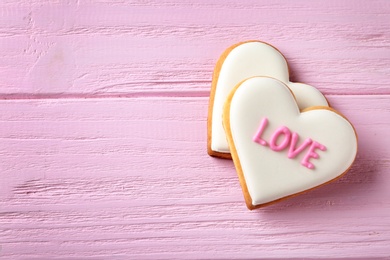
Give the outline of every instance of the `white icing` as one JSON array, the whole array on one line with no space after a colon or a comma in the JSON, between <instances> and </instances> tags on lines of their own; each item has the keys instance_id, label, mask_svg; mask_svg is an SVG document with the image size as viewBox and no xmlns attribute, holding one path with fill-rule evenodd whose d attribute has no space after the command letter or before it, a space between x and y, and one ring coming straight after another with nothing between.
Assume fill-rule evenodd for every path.
<instances>
[{"instance_id":1,"label":"white icing","mask_svg":"<svg viewBox=\"0 0 390 260\"><path fill-rule=\"evenodd\" d=\"M275 78L283 82L289 86L296 97L298 105L300 109L306 108L312 106L328 106L326 99L317 89L309 85L298 83L293 83L289 82L289 75L287 63L285 59L281 53L273 47L265 43L259 42L247 42L237 46L231 50L225 59L221 67L215 91L213 108L212 112L211 149L216 152L229 153L229 148L222 122L222 118L223 106L230 91L238 84L245 79L256 76L265 76Z\"/></svg>"},{"instance_id":2,"label":"white icing","mask_svg":"<svg viewBox=\"0 0 390 260\"><path fill-rule=\"evenodd\" d=\"M289 89L281 82L270 78L256 77L244 81L236 90L231 100L229 111L225 111L224 117L229 117L231 134L229 137L234 143L241 167L253 205L259 205L310 189L334 179L346 171L354 161L357 151L357 141L356 134L351 124L344 118L335 112L328 109L316 109L301 113ZM327 151L316 151L321 158L309 160L315 165L315 169L309 169L301 165L301 161L308 149L303 152L293 159L287 158L288 148L279 152L272 151L269 146L262 146L252 140L260 124L261 120L267 116L269 122L261 137L268 141L275 130L280 126L284 126L299 134L299 145L308 137L326 146Z\"/></svg>"}]
</instances>

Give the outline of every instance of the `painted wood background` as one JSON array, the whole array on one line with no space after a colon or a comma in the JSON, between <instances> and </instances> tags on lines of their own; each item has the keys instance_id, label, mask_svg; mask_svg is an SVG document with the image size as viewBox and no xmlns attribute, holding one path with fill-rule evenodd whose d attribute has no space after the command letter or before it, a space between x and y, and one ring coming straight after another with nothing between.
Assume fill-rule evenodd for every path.
<instances>
[{"instance_id":1,"label":"painted wood background","mask_svg":"<svg viewBox=\"0 0 390 260\"><path fill-rule=\"evenodd\" d=\"M383 0L277 1L199 1L159 0L142 1L108 0L1 0L0 9L0 259L210 259L331 257L346 258L390 258L390 1ZM247 211L232 161L209 158L206 152L206 121L209 91L214 64L224 49L235 43L255 38L271 43L283 52L289 61L292 80L314 85L324 93L334 107L346 115L355 124L359 137L359 155L351 171L338 181L301 196L253 212Z\"/></svg>"}]
</instances>

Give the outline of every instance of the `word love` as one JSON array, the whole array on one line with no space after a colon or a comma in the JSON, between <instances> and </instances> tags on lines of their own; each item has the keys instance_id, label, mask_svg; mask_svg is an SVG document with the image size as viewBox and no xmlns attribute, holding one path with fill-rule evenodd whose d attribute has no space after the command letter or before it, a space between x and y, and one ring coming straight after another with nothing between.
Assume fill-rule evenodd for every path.
<instances>
[{"instance_id":1,"label":"word love","mask_svg":"<svg viewBox=\"0 0 390 260\"><path fill-rule=\"evenodd\" d=\"M289 146L288 154L288 158L292 159L296 157L308 147L310 148L308 150L301 162L302 165L310 169L315 169L314 165L308 160L312 158L317 159L320 157L316 152L316 148L322 151L326 151L326 147L323 145L309 138L304 141L301 145L297 147L297 143L299 139L298 134L289 130L286 126L282 126L277 129L272 135L269 143L262 139L261 137L268 124L268 119L264 118L261 122L258 130L254 136L252 140L257 143L263 146L269 146L273 151L277 152L281 151L285 149ZM282 135L283 137L282 141L278 145L277 141Z\"/></svg>"}]
</instances>

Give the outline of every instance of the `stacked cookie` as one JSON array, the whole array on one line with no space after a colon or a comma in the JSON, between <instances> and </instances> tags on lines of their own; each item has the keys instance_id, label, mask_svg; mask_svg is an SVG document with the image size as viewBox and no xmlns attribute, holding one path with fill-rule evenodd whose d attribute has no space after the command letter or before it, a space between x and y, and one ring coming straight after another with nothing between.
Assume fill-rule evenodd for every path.
<instances>
[{"instance_id":1,"label":"stacked cookie","mask_svg":"<svg viewBox=\"0 0 390 260\"><path fill-rule=\"evenodd\" d=\"M355 159L357 151L357 135L351 123L341 114L332 108L319 90L307 84L290 82L287 62L283 55L274 47L260 41L251 41L237 44L226 50L218 61L214 72L210 100L208 120L208 153L212 156L228 159L232 158L239 177L247 207L252 209L268 205L282 199L290 197L322 185L338 178L348 170Z\"/></svg>"}]
</instances>

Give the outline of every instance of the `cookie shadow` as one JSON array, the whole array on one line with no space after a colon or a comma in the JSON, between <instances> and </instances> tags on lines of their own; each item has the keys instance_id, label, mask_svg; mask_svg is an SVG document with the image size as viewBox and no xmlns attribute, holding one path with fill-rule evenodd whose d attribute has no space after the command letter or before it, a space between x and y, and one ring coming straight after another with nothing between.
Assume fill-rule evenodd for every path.
<instances>
[{"instance_id":1,"label":"cookie shadow","mask_svg":"<svg viewBox=\"0 0 390 260\"><path fill-rule=\"evenodd\" d=\"M286 57L288 63L289 73L289 80L292 82L305 82L303 77L301 77L305 71L302 67L301 69L296 62L288 54Z\"/></svg>"}]
</instances>

